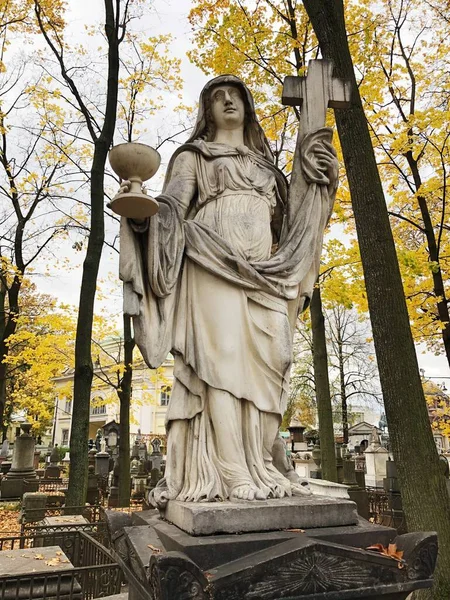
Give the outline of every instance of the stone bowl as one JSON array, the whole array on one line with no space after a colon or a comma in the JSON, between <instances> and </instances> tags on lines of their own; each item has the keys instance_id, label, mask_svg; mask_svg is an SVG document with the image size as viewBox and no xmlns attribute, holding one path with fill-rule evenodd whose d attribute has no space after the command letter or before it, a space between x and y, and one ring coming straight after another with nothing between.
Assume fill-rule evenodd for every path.
<instances>
[{"instance_id":1,"label":"stone bowl","mask_svg":"<svg viewBox=\"0 0 450 600\"><path fill-rule=\"evenodd\" d=\"M109 161L112 168L117 175L123 180L128 180L132 177L136 177L143 181L150 179L156 172L160 166L161 158L160 154L154 149L147 145L139 143L124 143L113 147L109 153Z\"/></svg>"}]
</instances>

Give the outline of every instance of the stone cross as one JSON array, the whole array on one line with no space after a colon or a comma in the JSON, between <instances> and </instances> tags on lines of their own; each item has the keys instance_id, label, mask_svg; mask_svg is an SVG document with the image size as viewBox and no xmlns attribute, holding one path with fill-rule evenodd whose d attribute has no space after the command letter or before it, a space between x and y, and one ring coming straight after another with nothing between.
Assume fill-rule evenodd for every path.
<instances>
[{"instance_id":1,"label":"stone cross","mask_svg":"<svg viewBox=\"0 0 450 600\"><path fill-rule=\"evenodd\" d=\"M295 201L301 197L304 184L300 166L300 145L305 135L325 126L327 108L344 108L350 106L351 88L351 82L332 77L333 65L330 60L312 60L308 63L307 77L287 76L284 81L282 96L282 103L289 106L297 106L301 108L299 130L295 152L290 189L291 205L291 214L297 210Z\"/></svg>"},{"instance_id":2,"label":"stone cross","mask_svg":"<svg viewBox=\"0 0 450 600\"><path fill-rule=\"evenodd\" d=\"M282 95L282 103L291 106L297 106L301 107L300 127L301 135L303 136L325 125L327 108L344 108L350 106L351 82L332 77L333 67L332 61L326 60L310 60L308 66L307 77L290 76L285 78Z\"/></svg>"},{"instance_id":3,"label":"stone cross","mask_svg":"<svg viewBox=\"0 0 450 600\"><path fill-rule=\"evenodd\" d=\"M154 438L151 442L152 450L153 450L152 454L155 455L160 454L161 440L158 438Z\"/></svg>"}]
</instances>

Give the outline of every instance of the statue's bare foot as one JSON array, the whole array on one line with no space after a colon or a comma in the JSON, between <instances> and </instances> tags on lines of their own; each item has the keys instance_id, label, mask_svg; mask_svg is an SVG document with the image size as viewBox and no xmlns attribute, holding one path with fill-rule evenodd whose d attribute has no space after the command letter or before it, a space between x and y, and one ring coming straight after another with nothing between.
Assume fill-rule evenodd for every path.
<instances>
[{"instance_id":1,"label":"statue's bare foot","mask_svg":"<svg viewBox=\"0 0 450 600\"><path fill-rule=\"evenodd\" d=\"M308 485L303 485L300 483L291 483L291 490L293 495L296 496L307 496L312 495L312 493Z\"/></svg>"},{"instance_id":2,"label":"statue's bare foot","mask_svg":"<svg viewBox=\"0 0 450 600\"><path fill-rule=\"evenodd\" d=\"M250 501L257 500L266 500L265 496L263 492L257 488L248 484L244 484L234 488L231 494L230 499L246 500Z\"/></svg>"},{"instance_id":3,"label":"statue's bare foot","mask_svg":"<svg viewBox=\"0 0 450 600\"><path fill-rule=\"evenodd\" d=\"M160 510L164 510L169 500L175 498L177 494L175 493L170 493L167 484L165 477L158 482L155 488L154 488L149 492L148 499L150 505Z\"/></svg>"},{"instance_id":4,"label":"statue's bare foot","mask_svg":"<svg viewBox=\"0 0 450 600\"><path fill-rule=\"evenodd\" d=\"M161 510L165 509L166 506L169 499L169 492L167 488L155 487L150 492L148 498L149 504L155 508Z\"/></svg>"},{"instance_id":5,"label":"statue's bare foot","mask_svg":"<svg viewBox=\"0 0 450 600\"><path fill-rule=\"evenodd\" d=\"M287 495L285 487L282 486L278 484L277 484L271 489L271 494L273 498L282 498L286 496Z\"/></svg>"}]
</instances>

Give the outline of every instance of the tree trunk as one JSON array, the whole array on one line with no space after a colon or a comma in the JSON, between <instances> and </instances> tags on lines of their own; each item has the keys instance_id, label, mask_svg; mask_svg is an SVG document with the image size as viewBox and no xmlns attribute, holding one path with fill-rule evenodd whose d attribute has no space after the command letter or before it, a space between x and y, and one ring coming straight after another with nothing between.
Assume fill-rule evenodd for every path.
<instances>
[{"instance_id":1,"label":"tree trunk","mask_svg":"<svg viewBox=\"0 0 450 600\"><path fill-rule=\"evenodd\" d=\"M130 470L130 408L132 392L132 379L133 371L132 367L133 357L133 351L135 343L131 330L131 317L123 315L124 337L124 356L125 370L122 378L121 389L119 393L120 405L120 429L119 452L119 506L124 507L129 506L130 502L131 481Z\"/></svg>"},{"instance_id":2,"label":"tree trunk","mask_svg":"<svg viewBox=\"0 0 450 600\"><path fill-rule=\"evenodd\" d=\"M342 0L302 0L318 38L324 58L334 60L335 76L349 79L353 85L352 106L348 109L335 111L337 125L348 177L364 273L376 353L390 436L391 446L397 466L405 514L409 530L437 531L439 536L439 558L432 598L437 600L450 598L450 500L444 476L441 472L419 374L417 361L399 269L383 191L372 146L368 127L358 90L346 35L343 4ZM431 597L427 591L423 597Z\"/></svg>"},{"instance_id":3,"label":"tree trunk","mask_svg":"<svg viewBox=\"0 0 450 600\"><path fill-rule=\"evenodd\" d=\"M4 361L7 356L9 351L8 338L16 332L19 313L19 295L22 283L22 276L15 275L9 289L2 283L0 290L0 312L1 316L0 327L0 425L3 426L3 422L6 402L7 388L6 384L7 380L8 369ZM23 262L21 258L21 251L17 244L22 243L22 237L16 233L15 250L19 257L20 265L23 270ZM6 304L6 296L8 299L8 307Z\"/></svg>"},{"instance_id":4,"label":"tree trunk","mask_svg":"<svg viewBox=\"0 0 450 600\"><path fill-rule=\"evenodd\" d=\"M428 252L430 261L437 266L432 270L433 286L433 290L436 300L437 316L442 325L442 338L449 368L450 366L450 321L449 304L446 293L442 272L440 266L440 253L426 197L420 193L422 186L422 180L418 163L411 150L405 153L405 155L411 171L416 189L418 194L417 199L423 222L425 236L427 240Z\"/></svg>"},{"instance_id":5,"label":"tree trunk","mask_svg":"<svg viewBox=\"0 0 450 600\"><path fill-rule=\"evenodd\" d=\"M343 345L340 328L338 328L337 337L338 362L339 368L340 391L341 401L342 424L343 434L343 440L344 444L348 444L348 431L349 427L348 418L348 410L346 390L345 380L345 376L343 352Z\"/></svg>"},{"instance_id":6,"label":"tree trunk","mask_svg":"<svg viewBox=\"0 0 450 600\"><path fill-rule=\"evenodd\" d=\"M97 279L104 239L104 173L107 155L112 142L116 119L119 67L119 33L118 29L119 15L114 14L112 0L105 0L105 10L106 14L105 29L108 42L108 78L105 116L101 134L95 143L91 175L91 215L89 239L83 268L75 346L75 366L72 426L70 442L70 476L66 503L70 506L80 506L85 504L87 488L88 462L88 442L90 399L93 371L91 352L91 343L95 296Z\"/></svg>"},{"instance_id":7,"label":"tree trunk","mask_svg":"<svg viewBox=\"0 0 450 600\"><path fill-rule=\"evenodd\" d=\"M328 363L325 330L325 321L323 313L320 288L318 283L314 290L310 306L313 346L313 361L317 408L318 413L322 477L327 480L337 482L337 475L334 432L328 369Z\"/></svg>"}]
</instances>

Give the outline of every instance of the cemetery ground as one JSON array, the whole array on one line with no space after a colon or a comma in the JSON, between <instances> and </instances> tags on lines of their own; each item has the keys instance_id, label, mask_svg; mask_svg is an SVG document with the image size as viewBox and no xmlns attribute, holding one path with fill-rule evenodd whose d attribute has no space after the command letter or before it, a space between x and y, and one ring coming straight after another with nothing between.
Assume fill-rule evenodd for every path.
<instances>
[{"instance_id":1,"label":"cemetery ground","mask_svg":"<svg viewBox=\"0 0 450 600\"><path fill-rule=\"evenodd\" d=\"M299 501L293 498L285 502L283 519L292 518L290 526L275 527L270 519L262 519L259 533L227 533L227 518L217 531L217 518L206 535L191 535L184 524L172 525L168 512L163 519L159 512L147 505L146 498L164 472L164 463L159 441L148 453L145 443L137 441L132 447L130 507L117 507L117 466L112 456L115 450L103 441L89 448L90 480L87 505L77 507L65 506L64 493L67 488L67 465L60 465L56 451L46 451L46 469L34 468L34 450L27 465L20 445L32 448L26 429L16 440L14 453L1 462L3 490L24 473L22 498L0 502L0 600L84 600L111 596L116 600L246 599L317 598L342 600L353 598L406 599L413 588L430 586L437 548L435 536L406 532L395 467L377 431L373 431L367 449L357 447L351 452L341 444L335 445L339 484L321 480L320 448L315 440L305 441L304 428L297 425L291 428L289 448L292 469L310 482L311 489L328 494ZM299 527L296 520L303 510L312 515L325 501L327 518L338 518L337 526ZM226 508L222 503L208 503L213 514ZM274 564L277 572L290 565L294 566L280 578L274 575ZM258 507L258 512L272 510L269 501ZM353 524L340 526L344 512ZM286 580L293 589L292 595L286 596ZM442 463L448 476L448 461ZM244 519L254 519L250 511ZM334 590L335 585L349 589Z\"/></svg>"}]
</instances>

